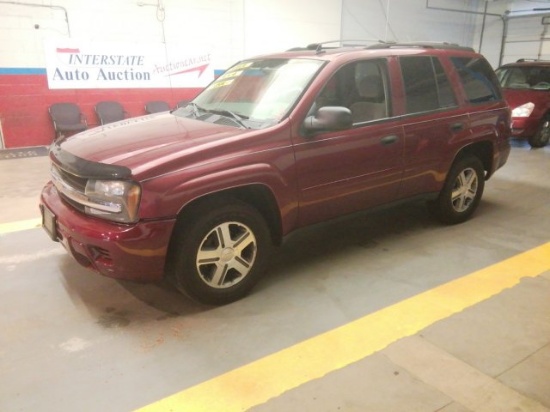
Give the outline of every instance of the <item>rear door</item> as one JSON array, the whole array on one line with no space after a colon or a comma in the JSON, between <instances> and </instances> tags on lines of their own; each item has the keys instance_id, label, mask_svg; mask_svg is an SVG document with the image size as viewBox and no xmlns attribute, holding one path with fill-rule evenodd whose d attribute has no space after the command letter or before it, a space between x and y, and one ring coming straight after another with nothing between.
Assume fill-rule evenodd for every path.
<instances>
[{"instance_id":1,"label":"rear door","mask_svg":"<svg viewBox=\"0 0 550 412\"><path fill-rule=\"evenodd\" d=\"M399 56L404 97L403 118L405 140L404 145L404 174L400 197L405 198L421 194L439 191L446 177L446 173L454 156L451 148L454 140L459 141L468 136L470 127L467 109L459 108L458 99L451 86L451 82L447 75L439 58L432 56L416 56Z\"/></svg>"}]
</instances>

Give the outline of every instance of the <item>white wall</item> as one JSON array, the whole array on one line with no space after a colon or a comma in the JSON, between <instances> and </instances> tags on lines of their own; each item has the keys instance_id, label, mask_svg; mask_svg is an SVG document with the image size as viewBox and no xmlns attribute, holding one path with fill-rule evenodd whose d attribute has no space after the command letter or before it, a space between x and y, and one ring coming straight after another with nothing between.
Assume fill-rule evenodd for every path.
<instances>
[{"instance_id":1,"label":"white wall","mask_svg":"<svg viewBox=\"0 0 550 412\"><path fill-rule=\"evenodd\" d=\"M550 36L548 32L541 48L541 38L544 28L541 24L541 15L550 11L538 11L534 9L550 9L550 3L516 0L431 0L343 0L342 25L342 38L353 39L365 39L408 42L413 41L446 41L472 47L483 54L496 69L501 60L501 48L505 26L504 19L508 27L502 62L514 61L520 58L550 58ZM486 3L488 12L483 19ZM539 49L543 50L539 57ZM531 17L534 12L537 17Z\"/></svg>"},{"instance_id":2,"label":"white wall","mask_svg":"<svg viewBox=\"0 0 550 412\"><path fill-rule=\"evenodd\" d=\"M483 15L478 15L475 28L475 35L473 47L484 55L492 65L495 68L499 66L502 41L504 31L504 22L503 18L506 14L510 7L510 1L502 0L497 0L493 1L488 1L485 18L485 23L483 23ZM485 5L482 1L477 9L479 13L485 12Z\"/></svg>"},{"instance_id":3,"label":"white wall","mask_svg":"<svg viewBox=\"0 0 550 412\"><path fill-rule=\"evenodd\" d=\"M67 26L64 19L63 11L44 7L18 6L0 3L0 67L44 67L44 58L42 48L42 37L47 36L67 36ZM38 25L38 29L33 28Z\"/></svg>"},{"instance_id":4,"label":"white wall","mask_svg":"<svg viewBox=\"0 0 550 412\"><path fill-rule=\"evenodd\" d=\"M385 41L397 41L402 42L421 41L452 42L471 47L473 40L475 16L465 13L458 13L428 9L426 0L343 0L343 37L353 39L373 39ZM430 0L429 4L435 7L471 11L475 11L479 0Z\"/></svg>"},{"instance_id":5,"label":"white wall","mask_svg":"<svg viewBox=\"0 0 550 412\"><path fill-rule=\"evenodd\" d=\"M214 54L213 67L223 69L236 61L253 55L278 51L315 42L340 39L361 39L409 41L449 41L480 49L482 17L485 1L481 0L96 0L24 0L20 6L0 0L0 68L45 67L43 44L43 38L68 38L106 42L150 42L185 48L208 47ZM543 28L539 16L531 18L516 18L528 14L530 9L550 7L546 2L494 0L487 3L488 7L480 50L496 68L499 62L503 28L502 16L508 16L509 32L505 60L510 61L522 57L535 58ZM543 57L548 57L549 41L543 41Z\"/></svg>"},{"instance_id":6,"label":"white wall","mask_svg":"<svg viewBox=\"0 0 550 412\"><path fill-rule=\"evenodd\" d=\"M268 52L280 51L317 42L340 39L341 33L341 18L342 0L244 0L245 25L244 30L244 50L246 55L253 55Z\"/></svg>"},{"instance_id":7,"label":"white wall","mask_svg":"<svg viewBox=\"0 0 550 412\"><path fill-rule=\"evenodd\" d=\"M276 51L325 39L340 38L341 0L212 0L96 0L92 1L74 0L26 0L22 2L36 5L17 5L0 1L0 68L11 67L45 67L43 39L52 37L77 39L102 42L141 42L164 43L179 47L207 47L213 51L215 68L223 69L238 60L258 54Z\"/></svg>"}]
</instances>

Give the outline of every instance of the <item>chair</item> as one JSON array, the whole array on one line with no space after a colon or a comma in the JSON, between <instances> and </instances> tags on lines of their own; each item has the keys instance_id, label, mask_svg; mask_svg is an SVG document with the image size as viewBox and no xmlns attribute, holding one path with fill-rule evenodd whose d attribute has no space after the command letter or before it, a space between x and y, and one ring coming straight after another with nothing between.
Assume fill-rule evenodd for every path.
<instances>
[{"instance_id":1,"label":"chair","mask_svg":"<svg viewBox=\"0 0 550 412\"><path fill-rule=\"evenodd\" d=\"M170 109L170 107L167 102L163 101L150 101L145 104L145 112L149 114L162 112L171 110Z\"/></svg>"},{"instance_id":2,"label":"chair","mask_svg":"<svg viewBox=\"0 0 550 412\"><path fill-rule=\"evenodd\" d=\"M48 110L53 123L54 129L56 133L56 140L68 134L72 134L86 130L88 126L85 118L76 104L72 103L56 103L51 105Z\"/></svg>"},{"instance_id":3,"label":"chair","mask_svg":"<svg viewBox=\"0 0 550 412\"><path fill-rule=\"evenodd\" d=\"M361 100L353 103L350 108L352 115L353 122L358 123L383 118L387 116L384 95L384 91L382 81L379 76L367 76L361 80L358 86L358 92Z\"/></svg>"},{"instance_id":4,"label":"chair","mask_svg":"<svg viewBox=\"0 0 550 412\"><path fill-rule=\"evenodd\" d=\"M121 104L115 101L103 101L97 103L95 107L95 111L99 120L101 125L103 125L125 119L127 114L124 110Z\"/></svg>"}]
</instances>

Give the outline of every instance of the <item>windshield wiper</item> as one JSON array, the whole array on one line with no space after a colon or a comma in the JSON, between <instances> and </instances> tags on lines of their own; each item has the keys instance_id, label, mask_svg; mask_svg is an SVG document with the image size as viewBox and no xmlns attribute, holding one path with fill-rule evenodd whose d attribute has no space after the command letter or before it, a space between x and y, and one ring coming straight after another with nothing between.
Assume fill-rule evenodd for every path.
<instances>
[{"instance_id":1,"label":"windshield wiper","mask_svg":"<svg viewBox=\"0 0 550 412\"><path fill-rule=\"evenodd\" d=\"M243 122L248 118L245 116L236 114L236 113L226 109L207 109L209 110L205 110L205 111L210 113L217 114L228 117L230 117L237 123L241 126L248 129L249 127Z\"/></svg>"},{"instance_id":2,"label":"windshield wiper","mask_svg":"<svg viewBox=\"0 0 550 412\"><path fill-rule=\"evenodd\" d=\"M200 106L193 102L191 102L185 107L191 107L193 116L196 118L200 117L201 112L221 115L225 117L229 117L242 127L249 128L243 121L249 118L226 109L207 109Z\"/></svg>"},{"instance_id":3,"label":"windshield wiper","mask_svg":"<svg viewBox=\"0 0 550 412\"><path fill-rule=\"evenodd\" d=\"M207 112L207 110L201 107L195 103L194 102L190 102L186 107L190 106L192 109L193 114L195 118L198 118L200 115L199 111Z\"/></svg>"}]
</instances>

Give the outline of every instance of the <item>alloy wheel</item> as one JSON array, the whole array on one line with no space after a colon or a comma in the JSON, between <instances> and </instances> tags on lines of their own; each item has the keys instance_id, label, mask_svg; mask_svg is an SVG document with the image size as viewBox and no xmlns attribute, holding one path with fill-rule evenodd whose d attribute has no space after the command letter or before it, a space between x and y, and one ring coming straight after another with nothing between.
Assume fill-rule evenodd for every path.
<instances>
[{"instance_id":1,"label":"alloy wheel","mask_svg":"<svg viewBox=\"0 0 550 412\"><path fill-rule=\"evenodd\" d=\"M239 222L224 222L211 230L205 237L201 243L197 253L196 264L196 268L202 279L208 286L218 289L223 289L229 287L238 283L246 277L252 268L256 257L257 249L257 241L251 229Z\"/></svg>"},{"instance_id":2,"label":"alloy wheel","mask_svg":"<svg viewBox=\"0 0 550 412\"><path fill-rule=\"evenodd\" d=\"M451 200L453 208L456 212L464 212L471 206L475 199L478 188L478 177L476 171L470 167L462 171L456 178L452 192L452 196Z\"/></svg>"}]
</instances>

